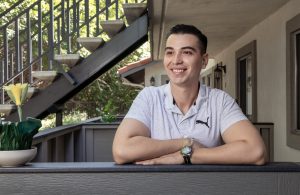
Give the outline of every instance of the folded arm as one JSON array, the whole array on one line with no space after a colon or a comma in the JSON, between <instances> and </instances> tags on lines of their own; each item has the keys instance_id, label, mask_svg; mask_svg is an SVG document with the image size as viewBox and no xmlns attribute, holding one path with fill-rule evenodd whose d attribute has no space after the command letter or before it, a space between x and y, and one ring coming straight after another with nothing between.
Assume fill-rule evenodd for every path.
<instances>
[{"instance_id":1,"label":"folded arm","mask_svg":"<svg viewBox=\"0 0 300 195\"><path fill-rule=\"evenodd\" d=\"M157 158L162 156L176 152L180 150L188 141L187 139L160 140L150 138L150 130L141 122L137 120L133 119L124 119L118 128L114 138L113 147L113 156L116 163L121 164L135 162L140 161Z\"/></svg>"},{"instance_id":2,"label":"folded arm","mask_svg":"<svg viewBox=\"0 0 300 195\"><path fill-rule=\"evenodd\" d=\"M191 160L192 164L247 164L262 165L267 162L266 151L264 144L261 137L255 127L248 121L244 120L236 123L229 127L222 136L225 144L214 148L206 148L201 145L201 143L195 142L193 145L193 152ZM183 164L183 159L179 151L176 152L156 158L151 159L138 162L138 164L150 165L151 164Z\"/></svg>"},{"instance_id":3,"label":"folded arm","mask_svg":"<svg viewBox=\"0 0 300 195\"><path fill-rule=\"evenodd\" d=\"M267 156L265 146L262 139L257 130L248 120L244 120L236 123L231 126L223 133L222 137L225 143L224 145L218 147L212 148L199 148L195 150L192 156L192 163L197 164L249 164L262 165L267 162Z\"/></svg>"}]
</instances>

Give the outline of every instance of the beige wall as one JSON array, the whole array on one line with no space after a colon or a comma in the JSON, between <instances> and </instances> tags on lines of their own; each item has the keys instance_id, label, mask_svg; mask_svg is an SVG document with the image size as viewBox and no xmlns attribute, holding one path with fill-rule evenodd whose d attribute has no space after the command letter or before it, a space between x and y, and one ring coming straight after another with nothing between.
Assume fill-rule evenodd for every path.
<instances>
[{"instance_id":1,"label":"beige wall","mask_svg":"<svg viewBox=\"0 0 300 195\"><path fill-rule=\"evenodd\" d=\"M145 86L150 86L150 78L153 76L155 79L155 86L160 86L161 80L161 75L166 75L166 73L164 69L162 61L158 61L157 64L155 64L145 68Z\"/></svg>"},{"instance_id":2,"label":"beige wall","mask_svg":"<svg viewBox=\"0 0 300 195\"><path fill-rule=\"evenodd\" d=\"M257 40L257 73L258 115L258 122L273 122L275 126L274 133L274 155L275 161L300 161L300 151L288 147L286 143L286 32L285 27L287 21L300 13L300 0L292 0L276 12L260 23L253 28L218 55L216 57L215 61L221 61L227 65L227 73L225 77L226 87L224 90L235 97L235 51L242 47L253 40Z\"/></svg>"}]
</instances>

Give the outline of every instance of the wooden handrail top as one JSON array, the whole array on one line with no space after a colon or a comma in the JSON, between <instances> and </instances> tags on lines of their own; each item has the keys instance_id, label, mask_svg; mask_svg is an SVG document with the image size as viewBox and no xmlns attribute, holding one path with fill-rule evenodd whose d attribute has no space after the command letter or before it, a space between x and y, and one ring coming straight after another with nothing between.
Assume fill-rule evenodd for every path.
<instances>
[{"instance_id":1,"label":"wooden handrail top","mask_svg":"<svg viewBox=\"0 0 300 195\"><path fill-rule=\"evenodd\" d=\"M80 173L113 172L178 172L300 172L300 163L286 162L276 162L267 164L263 166L247 165L151 165L147 166L130 164L124 165L117 165L113 162L81 162L73 163L67 162L65 163L30 163L26 166L14 168L0 168L0 173L65 173Z\"/></svg>"}]
</instances>

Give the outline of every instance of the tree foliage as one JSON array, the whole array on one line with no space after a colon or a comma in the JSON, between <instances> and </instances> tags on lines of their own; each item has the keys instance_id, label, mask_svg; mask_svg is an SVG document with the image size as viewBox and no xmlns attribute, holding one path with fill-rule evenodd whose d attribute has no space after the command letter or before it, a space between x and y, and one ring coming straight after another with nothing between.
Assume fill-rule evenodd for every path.
<instances>
[{"instance_id":1,"label":"tree foliage","mask_svg":"<svg viewBox=\"0 0 300 195\"><path fill-rule=\"evenodd\" d=\"M145 57L149 55L149 44L147 43L140 48L131 54L104 74L97 79L91 84L80 92L69 101L66 104L67 112L72 112L76 111L85 112L89 118L99 116L105 117L105 116L125 114L128 110L133 100L136 96L140 89L122 84L122 80L117 74L117 70L127 64L135 61Z\"/></svg>"}]
</instances>

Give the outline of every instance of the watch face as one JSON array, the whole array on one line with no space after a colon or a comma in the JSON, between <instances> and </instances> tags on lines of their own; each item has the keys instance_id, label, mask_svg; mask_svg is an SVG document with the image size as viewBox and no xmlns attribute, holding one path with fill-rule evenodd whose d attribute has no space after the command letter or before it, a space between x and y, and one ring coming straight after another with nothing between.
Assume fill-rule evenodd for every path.
<instances>
[{"instance_id":1,"label":"watch face","mask_svg":"<svg viewBox=\"0 0 300 195\"><path fill-rule=\"evenodd\" d=\"M181 153L185 155L190 155L192 150L191 147L187 146L186 146L182 148Z\"/></svg>"}]
</instances>

